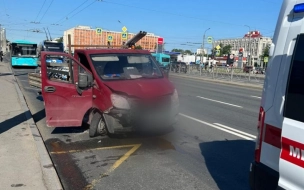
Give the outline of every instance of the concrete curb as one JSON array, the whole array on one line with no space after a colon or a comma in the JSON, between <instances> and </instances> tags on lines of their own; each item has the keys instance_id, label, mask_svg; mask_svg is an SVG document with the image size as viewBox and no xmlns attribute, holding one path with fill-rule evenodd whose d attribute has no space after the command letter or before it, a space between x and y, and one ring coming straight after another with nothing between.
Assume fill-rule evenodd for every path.
<instances>
[{"instance_id":1,"label":"concrete curb","mask_svg":"<svg viewBox=\"0 0 304 190\"><path fill-rule=\"evenodd\" d=\"M215 79L209 79L201 77L197 77L181 75L169 73L169 77L172 76L174 77L187 78L199 80L202 80L214 83L224 84L237 86L249 88L249 87L252 88L259 89L263 89L263 85L257 85L245 83L244 84L236 82L226 81L219 80Z\"/></svg>"},{"instance_id":2,"label":"concrete curb","mask_svg":"<svg viewBox=\"0 0 304 190\"><path fill-rule=\"evenodd\" d=\"M14 83L22 108L25 112L27 122L31 130L32 135L35 141L36 147L39 155L41 167L43 174L43 179L47 189L52 190L62 190L63 188L54 166L49 155L42 138L40 133L33 119L21 90L19 85L15 76L14 75L15 81L15 83ZM11 73L14 73L13 72L10 66Z\"/></svg>"}]
</instances>

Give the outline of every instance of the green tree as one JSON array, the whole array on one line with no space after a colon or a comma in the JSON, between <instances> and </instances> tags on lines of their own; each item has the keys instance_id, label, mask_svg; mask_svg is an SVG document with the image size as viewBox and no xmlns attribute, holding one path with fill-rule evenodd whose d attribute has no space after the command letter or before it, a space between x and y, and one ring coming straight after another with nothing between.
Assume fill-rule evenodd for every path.
<instances>
[{"instance_id":1,"label":"green tree","mask_svg":"<svg viewBox=\"0 0 304 190\"><path fill-rule=\"evenodd\" d=\"M184 50L180 49L172 49L172 52L177 52L184 53Z\"/></svg>"},{"instance_id":2,"label":"green tree","mask_svg":"<svg viewBox=\"0 0 304 190\"><path fill-rule=\"evenodd\" d=\"M184 54L188 54L192 55L193 53L192 54L191 50L186 50L185 49Z\"/></svg>"},{"instance_id":3,"label":"green tree","mask_svg":"<svg viewBox=\"0 0 304 190\"><path fill-rule=\"evenodd\" d=\"M267 44L265 48L264 48L262 53L262 57L269 57L270 45L271 44Z\"/></svg>"},{"instance_id":4,"label":"green tree","mask_svg":"<svg viewBox=\"0 0 304 190\"><path fill-rule=\"evenodd\" d=\"M57 43L62 43L63 41L63 37L61 37L55 41L59 42Z\"/></svg>"},{"instance_id":5,"label":"green tree","mask_svg":"<svg viewBox=\"0 0 304 190\"><path fill-rule=\"evenodd\" d=\"M140 45L136 46L135 45L135 49L141 49L139 50L143 49Z\"/></svg>"},{"instance_id":6,"label":"green tree","mask_svg":"<svg viewBox=\"0 0 304 190\"><path fill-rule=\"evenodd\" d=\"M226 54L230 54L231 52L231 47L232 49L231 45L227 45L221 48L222 52L221 50L221 55Z\"/></svg>"}]
</instances>

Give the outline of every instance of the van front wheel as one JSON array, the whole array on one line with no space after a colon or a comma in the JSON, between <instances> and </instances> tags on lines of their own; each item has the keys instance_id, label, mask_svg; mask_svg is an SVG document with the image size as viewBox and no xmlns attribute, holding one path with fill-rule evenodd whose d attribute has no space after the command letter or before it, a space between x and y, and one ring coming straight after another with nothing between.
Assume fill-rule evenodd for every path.
<instances>
[{"instance_id":1,"label":"van front wheel","mask_svg":"<svg viewBox=\"0 0 304 190\"><path fill-rule=\"evenodd\" d=\"M102 116L99 112L95 112L93 116L91 122L89 130L89 136L92 137L96 137L98 135L106 135L107 133L106 129L106 125Z\"/></svg>"}]
</instances>

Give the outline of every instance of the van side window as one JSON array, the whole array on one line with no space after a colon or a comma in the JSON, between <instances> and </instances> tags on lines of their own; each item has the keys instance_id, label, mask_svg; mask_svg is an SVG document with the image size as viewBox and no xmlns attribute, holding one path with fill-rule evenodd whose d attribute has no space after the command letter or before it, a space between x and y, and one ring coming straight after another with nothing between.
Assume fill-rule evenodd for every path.
<instances>
[{"instance_id":1,"label":"van side window","mask_svg":"<svg viewBox=\"0 0 304 190\"><path fill-rule=\"evenodd\" d=\"M304 34L300 34L297 38L290 67L289 75L288 80L286 91L286 98L284 112L284 117L286 117L297 121L304 122L304 52Z\"/></svg>"},{"instance_id":2,"label":"van side window","mask_svg":"<svg viewBox=\"0 0 304 190\"><path fill-rule=\"evenodd\" d=\"M48 80L59 82L69 83L73 83L73 79L71 75L71 71L69 65L71 63L73 68L74 61L72 60L68 57L57 55L47 55L46 60L47 68Z\"/></svg>"},{"instance_id":3,"label":"van side window","mask_svg":"<svg viewBox=\"0 0 304 190\"><path fill-rule=\"evenodd\" d=\"M84 67L90 71L92 71L90 67L89 63L85 55L86 54L78 53L79 61ZM79 70L80 73L84 73L85 70L80 67Z\"/></svg>"}]
</instances>

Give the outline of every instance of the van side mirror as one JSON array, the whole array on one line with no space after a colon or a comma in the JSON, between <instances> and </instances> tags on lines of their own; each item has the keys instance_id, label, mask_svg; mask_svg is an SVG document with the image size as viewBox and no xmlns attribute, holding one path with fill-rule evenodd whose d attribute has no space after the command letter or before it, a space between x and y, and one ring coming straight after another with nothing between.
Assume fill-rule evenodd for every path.
<instances>
[{"instance_id":1,"label":"van side mirror","mask_svg":"<svg viewBox=\"0 0 304 190\"><path fill-rule=\"evenodd\" d=\"M78 87L80 88L84 88L88 87L88 75L85 73L79 73L79 74L78 78L79 76Z\"/></svg>"},{"instance_id":2,"label":"van side mirror","mask_svg":"<svg viewBox=\"0 0 304 190\"><path fill-rule=\"evenodd\" d=\"M92 75L85 73L79 73L79 74L78 78L79 76L78 87L81 88L86 88L91 86L93 82L93 80Z\"/></svg>"}]
</instances>

